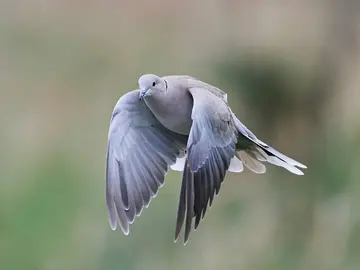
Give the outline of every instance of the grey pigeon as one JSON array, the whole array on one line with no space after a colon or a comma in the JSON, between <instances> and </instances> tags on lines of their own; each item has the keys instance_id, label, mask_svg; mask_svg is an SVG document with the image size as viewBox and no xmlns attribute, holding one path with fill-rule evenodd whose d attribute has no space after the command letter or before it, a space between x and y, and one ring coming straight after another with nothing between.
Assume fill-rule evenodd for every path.
<instances>
[{"instance_id":1,"label":"grey pigeon","mask_svg":"<svg viewBox=\"0 0 360 270\"><path fill-rule=\"evenodd\" d=\"M144 208L148 207L151 199L157 195L158 190L164 183L164 179L169 167L183 172L178 208L175 233L175 242L178 238L184 222L185 223L184 244L188 241L194 217L196 230L208 207L212 205L214 194L218 194L227 171L241 172L244 165L255 173L264 173L266 169L264 161L279 166L297 175L304 175L297 167L306 169L306 166L284 155L258 139L248 128L243 125L228 106L226 93L211 85L189 76L169 76L161 77L151 74L140 76L138 83L140 89L126 93L118 100L111 117L108 139L106 174L106 201L110 226L114 230L119 225L124 234L129 234L129 225L134 222L135 216L139 216Z\"/></svg>"}]
</instances>

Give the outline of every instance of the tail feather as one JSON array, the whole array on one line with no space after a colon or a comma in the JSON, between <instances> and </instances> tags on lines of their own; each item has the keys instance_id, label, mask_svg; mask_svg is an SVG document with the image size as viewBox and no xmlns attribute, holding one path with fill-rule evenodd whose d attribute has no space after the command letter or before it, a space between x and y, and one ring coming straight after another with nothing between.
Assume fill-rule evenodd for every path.
<instances>
[{"instance_id":1,"label":"tail feather","mask_svg":"<svg viewBox=\"0 0 360 270\"><path fill-rule=\"evenodd\" d=\"M277 166L278 166L282 167L291 172L297 175L303 175L304 173L300 170L294 166L291 165L274 156L269 156L267 162L268 162Z\"/></svg>"},{"instance_id":2,"label":"tail feather","mask_svg":"<svg viewBox=\"0 0 360 270\"><path fill-rule=\"evenodd\" d=\"M239 158L236 155L231 159L229 168L227 169L231 172L236 172L236 173L244 171L243 170L243 164Z\"/></svg>"},{"instance_id":3,"label":"tail feather","mask_svg":"<svg viewBox=\"0 0 360 270\"><path fill-rule=\"evenodd\" d=\"M252 153L252 152L247 150L245 151L240 151L237 153L239 158L245 166L255 173L261 174L266 172L266 168L264 164L259 161L258 160Z\"/></svg>"},{"instance_id":4,"label":"tail feather","mask_svg":"<svg viewBox=\"0 0 360 270\"><path fill-rule=\"evenodd\" d=\"M257 146L252 147L251 150L246 151L246 152L253 160L257 159L257 162L261 164L265 167L260 161L263 162L267 162L274 165L285 168L287 170L297 175L302 175L304 174L301 170L296 167L297 166L301 168L306 168L306 166L280 153L272 148L268 146L265 146L267 147L257 145ZM245 165L247 165L243 160L243 156L240 155L241 159ZM250 169L254 171L251 167ZM241 152L245 152L243 151L238 151Z\"/></svg>"},{"instance_id":5,"label":"tail feather","mask_svg":"<svg viewBox=\"0 0 360 270\"><path fill-rule=\"evenodd\" d=\"M260 162L267 162L272 164L278 166L282 167L295 174L299 175L303 175L304 173L296 167L304 169L308 168L303 164L281 153L260 140L244 125L240 121L232 112L235 126L240 134L237 147L239 156L242 162L250 169L257 173L261 172L265 172L265 169L261 166L265 166ZM242 137L244 139L239 139Z\"/></svg>"},{"instance_id":6,"label":"tail feather","mask_svg":"<svg viewBox=\"0 0 360 270\"><path fill-rule=\"evenodd\" d=\"M297 166L297 167L305 169L307 168L307 166L285 155L281 153L269 146L265 148L264 149L269 152L273 155L276 156L285 162L293 166Z\"/></svg>"}]
</instances>

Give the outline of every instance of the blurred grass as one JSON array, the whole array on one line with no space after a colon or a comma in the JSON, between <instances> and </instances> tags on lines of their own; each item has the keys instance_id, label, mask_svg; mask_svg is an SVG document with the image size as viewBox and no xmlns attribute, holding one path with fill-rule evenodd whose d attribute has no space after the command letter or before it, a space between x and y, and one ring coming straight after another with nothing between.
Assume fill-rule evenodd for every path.
<instances>
[{"instance_id":1,"label":"blurred grass","mask_svg":"<svg viewBox=\"0 0 360 270\"><path fill-rule=\"evenodd\" d=\"M2 244L6 243L6 247L2 255L5 259L3 269L10 269L17 266L20 269L36 269L40 260L45 256L52 257L65 249L69 242L72 242L71 237L68 233L72 228L75 217L80 208L83 197L78 195L80 192L79 184L77 179L82 177L79 172L71 168L72 166L68 157L58 156L55 152L53 155L42 161L31 170L26 176L31 183L23 197L8 206L9 215L6 216L4 227L1 231Z\"/></svg>"},{"instance_id":2,"label":"blurred grass","mask_svg":"<svg viewBox=\"0 0 360 270\"><path fill-rule=\"evenodd\" d=\"M359 96L357 74L360 67L360 49L357 42L358 34L352 30L359 22L359 14L353 6L346 25L336 12L348 12L337 8L337 3L311 1L284 5L279 1L261 2L238 1L185 2L127 3L96 3L45 2L33 0L28 3L3 2L0 11L0 58L1 79L0 120L1 126L0 161L0 269L287 269L358 269L360 248L359 181L359 109L353 105ZM228 92L230 104L241 120L263 140L309 166L304 177L299 178L269 165L267 174L255 175L247 171L240 174L229 174L212 208L186 246L173 243L174 225L181 174L170 172L158 197L132 226L130 236L125 237L118 231L112 232L108 226L104 197L104 168L108 124L114 104L123 93L135 88L139 74L152 72L161 75L187 73L221 87Z\"/></svg>"}]
</instances>

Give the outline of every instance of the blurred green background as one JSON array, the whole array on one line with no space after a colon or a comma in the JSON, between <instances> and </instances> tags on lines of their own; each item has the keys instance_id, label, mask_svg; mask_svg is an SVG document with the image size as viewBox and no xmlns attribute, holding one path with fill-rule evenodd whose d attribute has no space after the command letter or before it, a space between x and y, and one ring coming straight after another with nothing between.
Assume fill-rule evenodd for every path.
<instances>
[{"instance_id":1,"label":"blurred green background","mask_svg":"<svg viewBox=\"0 0 360 270\"><path fill-rule=\"evenodd\" d=\"M360 1L355 1L208 0L194 1L44 1L40 0L20 1L2 0L0 4L0 215L0 269L58 270L87 269L241 269L250 270L342 269L360 269L360 56ZM131 227L131 234L125 237L119 230L112 232L108 224L105 203L105 156L109 121L115 103L122 94L136 88L138 77L143 73L191 75L220 87L228 93L230 104L240 119L264 141L308 166L304 177L297 177L278 167L269 166L266 175L256 175L247 170L241 174L228 174L220 193L197 232L192 233L188 244L173 243L175 220L181 173L170 172L158 196Z\"/></svg>"}]
</instances>

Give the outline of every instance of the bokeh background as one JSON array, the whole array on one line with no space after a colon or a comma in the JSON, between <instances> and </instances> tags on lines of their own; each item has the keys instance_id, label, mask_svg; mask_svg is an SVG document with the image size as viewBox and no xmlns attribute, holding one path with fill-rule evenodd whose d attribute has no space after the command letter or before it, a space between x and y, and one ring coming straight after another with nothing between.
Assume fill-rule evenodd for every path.
<instances>
[{"instance_id":1,"label":"bokeh background","mask_svg":"<svg viewBox=\"0 0 360 270\"><path fill-rule=\"evenodd\" d=\"M212 269L291 270L302 269L331 270L360 269L360 26L360 2L347 0L291 1L279 0L123 1L49 1L37 0L21 1L1 0L0 6L0 269L58 270L97 269ZM241 174L228 174L220 193L197 232L192 233L189 244L173 243L175 221L181 174L171 171L158 196L134 223L129 236L109 229L105 204L105 156L109 121L115 103L122 94L137 87L138 77L143 73L191 75L220 87L228 93L230 104L240 119L262 139L279 150L309 166L303 177L295 176L280 168L269 166L266 175L256 175L247 170Z\"/></svg>"}]
</instances>

